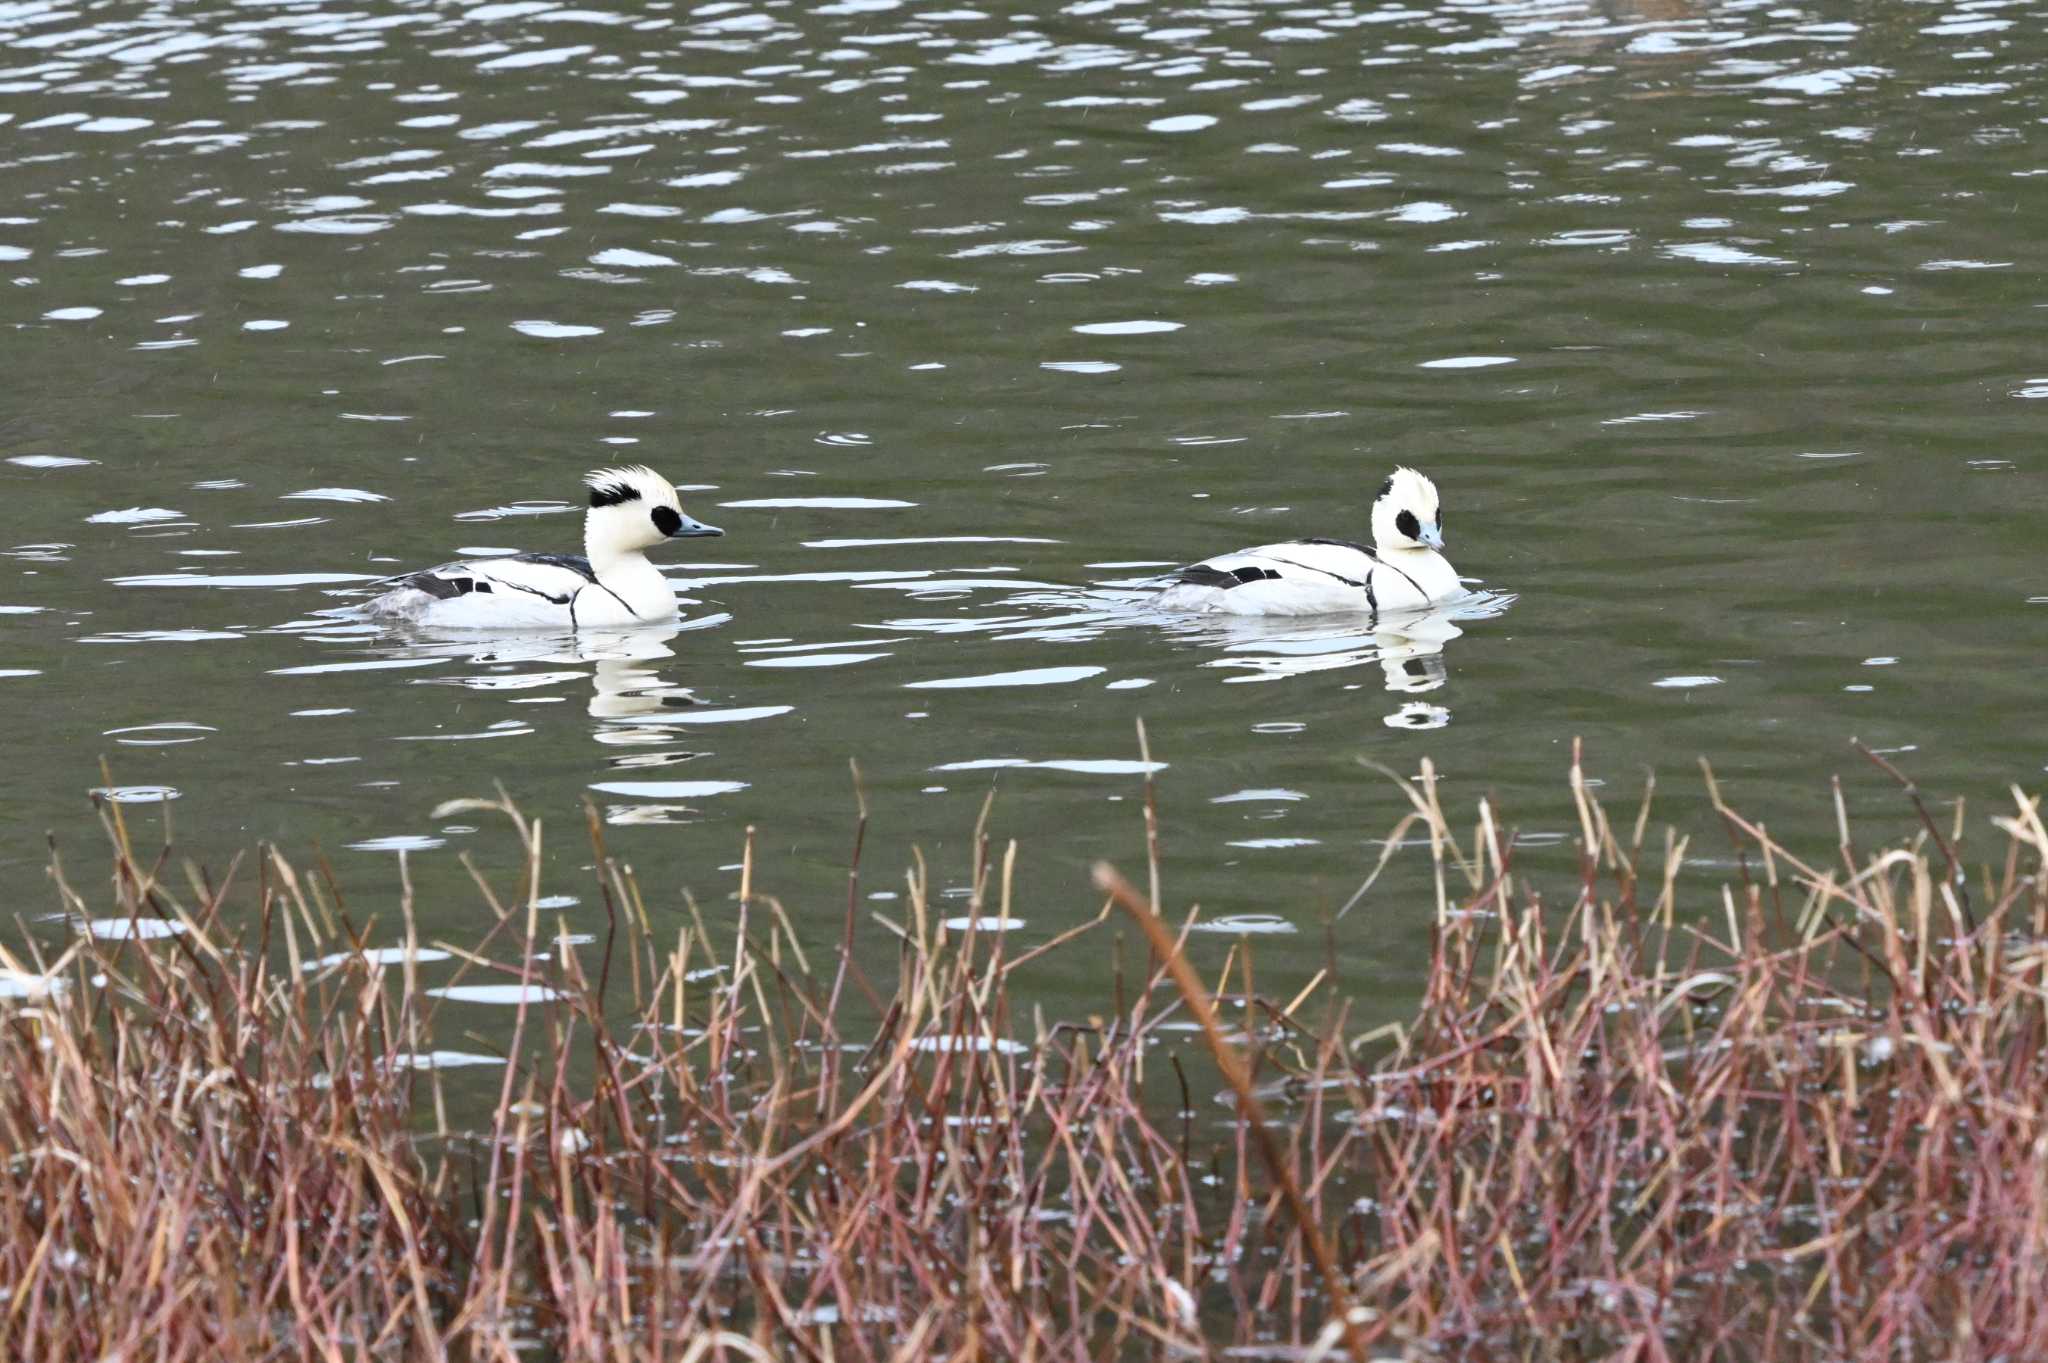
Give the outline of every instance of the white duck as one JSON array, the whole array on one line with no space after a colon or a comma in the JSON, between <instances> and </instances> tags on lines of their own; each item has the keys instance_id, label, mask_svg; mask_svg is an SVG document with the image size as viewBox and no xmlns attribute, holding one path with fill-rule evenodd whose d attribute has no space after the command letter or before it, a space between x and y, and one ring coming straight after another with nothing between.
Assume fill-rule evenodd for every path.
<instances>
[{"instance_id":1,"label":"white duck","mask_svg":"<svg viewBox=\"0 0 2048 1363\"><path fill-rule=\"evenodd\" d=\"M1313 538L1270 544L1212 557L1171 573L1154 604L1165 610L1270 616L1362 612L1378 615L1421 609L1459 594L1464 590L1454 569L1443 556L1442 512L1436 486L1420 472L1401 466L1381 485L1371 513L1374 546L1332 539Z\"/></svg>"},{"instance_id":2,"label":"white duck","mask_svg":"<svg viewBox=\"0 0 2048 1363\"><path fill-rule=\"evenodd\" d=\"M384 580L382 593L362 607L364 614L440 629L609 629L674 621L677 614L675 592L643 551L668 539L722 535L722 530L696 521L682 511L673 484L643 465L592 470L585 478L590 494L584 534L585 555L531 554L453 562Z\"/></svg>"}]
</instances>

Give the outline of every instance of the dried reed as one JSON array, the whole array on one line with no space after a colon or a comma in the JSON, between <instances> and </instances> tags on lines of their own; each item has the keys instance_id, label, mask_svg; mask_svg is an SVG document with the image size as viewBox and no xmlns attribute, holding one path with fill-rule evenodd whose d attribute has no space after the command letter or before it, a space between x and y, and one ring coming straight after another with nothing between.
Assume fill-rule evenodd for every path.
<instances>
[{"instance_id":1,"label":"dried reed","mask_svg":"<svg viewBox=\"0 0 2048 1363\"><path fill-rule=\"evenodd\" d=\"M1649 792L1629 822L1613 823L1573 760L1580 871L1561 897L1541 896L1493 808L1456 830L1429 770L1394 782L1428 844L1436 893L1432 957L1412 1023L1357 1037L1321 978L1290 1001L1258 996L1245 955L1229 1024L1161 910L1156 836L1148 839L1149 897L1100 867L1110 901L1077 927L1028 949L978 923L1011 918L1015 853L977 830L967 931L946 928L921 859L909 871L901 921L857 919L864 809L837 949L801 940L782 904L756 890L750 841L730 927L713 933L695 904L652 907L589 820L608 931L585 950L542 910L543 831L504 798L460 804L504 817L521 850L513 890L472 867L495 924L457 973L517 988L494 1103L451 1104L409 888L395 907L401 949L379 955L324 864L304 872L272 849L218 880L134 849L117 805L102 806L124 936L0 954L0 1092L0 1357L25 1360L1004 1359L1202 1356L1733 1359L2013 1359L2048 1355L2048 1130L2040 1104L2048 958L2048 829L2017 790L1994 865L1966 880L1962 813L1945 832L1908 787L1922 827L1908 840L1859 856L1843 820L1838 859L1803 859L1712 794L1739 872L1697 901L1683 837L1651 846ZM1150 973L1097 1020L1053 1024L1024 1006L1031 975L1120 905L1147 931ZM1199 1037L1228 1081L1213 1109L1187 1094ZM105 918L53 856L53 883L70 915Z\"/></svg>"}]
</instances>

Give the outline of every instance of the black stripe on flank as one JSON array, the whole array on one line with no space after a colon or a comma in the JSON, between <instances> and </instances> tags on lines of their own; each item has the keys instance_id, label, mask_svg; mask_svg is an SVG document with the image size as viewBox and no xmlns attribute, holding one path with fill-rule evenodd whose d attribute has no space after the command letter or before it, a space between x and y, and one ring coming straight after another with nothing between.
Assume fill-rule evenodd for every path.
<instances>
[{"instance_id":1,"label":"black stripe on flank","mask_svg":"<svg viewBox=\"0 0 2048 1363\"><path fill-rule=\"evenodd\" d=\"M620 603L635 620L640 618L636 609L615 591L601 583L597 583L596 585Z\"/></svg>"},{"instance_id":2,"label":"black stripe on flank","mask_svg":"<svg viewBox=\"0 0 2048 1363\"><path fill-rule=\"evenodd\" d=\"M1306 572L1313 572L1333 579L1345 585L1370 591L1369 581L1363 582L1333 571L1313 565L1301 563L1291 560L1279 559L1279 561Z\"/></svg>"},{"instance_id":3,"label":"black stripe on flank","mask_svg":"<svg viewBox=\"0 0 2048 1363\"><path fill-rule=\"evenodd\" d=\"M1414 578L1396 565L1387 562L1384 566L1388 567L1402 576L1425 602L1430 599L1427 592L1423 590Z\"/></svg>"},{"instance_id":4,"label":"black stripe on flank","mask_svg":"<svg viewBox=\"0 0 2048 1363\"><path fill-rule=\"evenodd\" d=\"M508 589L539 597L552 604L567 605L573 601L575 593L556 595L541 589L510 582L500 584Z\"/></svg>"}]
</instances>

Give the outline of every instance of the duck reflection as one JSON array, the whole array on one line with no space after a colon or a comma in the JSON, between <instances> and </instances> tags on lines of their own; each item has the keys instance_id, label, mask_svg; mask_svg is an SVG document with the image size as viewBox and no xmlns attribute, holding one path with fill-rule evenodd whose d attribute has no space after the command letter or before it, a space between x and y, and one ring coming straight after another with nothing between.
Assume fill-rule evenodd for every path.
<instances>
[{"instance_id":1,"label":"duck reflection","mask_svg":"<svg viewBox=\"0 0 2048 1363\"><path fill-rule=\"evenodd\" d=\"M1283 620L1266 618L1206 617L1191 621L1185 617L1161 622L1170 634L1216 648L1222 654L1201 665L1233 673L1228 682L1266 682L1304 674L1379 664L1386 689L1397 692L1423 692L1441 687L1448 676L1442 655L1446 644L1463 634L1451 609L1440 609L1398 618L1332 616Z\"/></svg>"},{"instance_id":2,"label":"duck reflection","mask_svg":"<svg viewBox=\"0 0 2048 1363\"><path fill-rule=\"evenodd\" d=\"M1336 617L1288 621L1209 618L1196 623L1181 621L1167 626L1171 633L1217 648L1220 654L1201 666L1232 672L1226 682L1270 682L1314 672L1328 672L1377 664L1385 691L1416 696L1443 688L1449 677L1443 650L1464 633L1456 621L1504 609L1506 601L1491 597L1483 601L1460 600L1434 610L1374 621ZM1449 723L1450 711L1443 705L1410 700L1384 718L1389 727L1413 729L1437 728Z\"/></svg>"},{"instance_id":3,"label":"duck reflection","mask_svg":"<svg viewBox=\"0 0 2048 1363\"><path fill-rule=\"evenodd\" d=\"M1158 610L1154 578L1101 582L1088 589L1023 592L1004 597L1002 613L944 618L892 618L874 627L894 632L981 633L1002 641L1083 642L1121 631L1155 629L1188 650L1213 654L1195 665L1226 673L1224 683L1274 682L1310 674L1376 666L1385 692L1415 697L1441 689L1448 681L1445 647L1465 633L1459 623L1498 616L1515 602L1512 594L1476 590L1427 610L1376 616L1364 613L1287 617L1234 616ZM1411 699L1384 717L1390 727L1418 729L1441 727L1451 718L1446 706Z\"/></svg>"},{"instance_id":4,"label":"duck reflection","mask_svg":"<svg viewBox=\"0 0 2048 1363\"><path fill-rule=\"evenodd\" d=\"M653 630L583 633L575 639L578 657L593 664L590 676L592 687L585 710L593 719L617 721L657 715L666 710L693 708L705 704L687 687L664 681L659 670L659 661L677 656L668 642L681 632L674 628ZM602 730L598 740L606 741Z\"/></svg>"},{"instance_id":5,"label":"duck reflection","mask_svg":"<svg viewBox=\"0 0 2048 1363\"><path fill-rule=\"evenodd\" d=\"M706 620L558 634L428 635L415 633L395 642L387 631L375 654L393 659L446 659L458 666L440 675L409 678L413 683L494 692L547 692L514 700L566 700L587 681L583 707L592 721L591 738L608 750L601 765L610 774L589 787L606 795L650 797L605 803L602 814L609 824L684 823L700 818L703 812L686 798L744 788L744 782L650 779L650 773L711 756L709 752L675 745L687 730L677 727L701 716L747 714L725 710L662 674L664 666L679 655L674 640L687 629L722 622L723 615Z\"/></svg>"},{"instance_id":6,"label":"duck reflection","mask_svg":"<svg viewBox=\"0 0 2048 1363\"><path fill-rule=\"evenodd\" d=\"M710 705L685 686L663 679L660 664L678 655L672 641L687 630L724 622L723 616L621 629L551 633L445 633L337 630L327 627L299 632L338 642L380 641L368 651L372 657L399 660L447 659L474 671L410 678L413 683L494 692L544 691L587 678L590 688L584 707L591 718L606 722L593 735L602 744L658 741L669 736L661 730L648 731L630 723Z\"/></svg>"}]
</instances>

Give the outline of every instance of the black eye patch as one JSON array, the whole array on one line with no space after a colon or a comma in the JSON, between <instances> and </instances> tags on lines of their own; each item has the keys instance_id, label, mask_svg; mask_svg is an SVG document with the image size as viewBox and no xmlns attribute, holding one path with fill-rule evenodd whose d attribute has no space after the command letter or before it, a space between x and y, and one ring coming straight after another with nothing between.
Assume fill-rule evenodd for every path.
<instances>
[{"instance_id":1,"label":"black eye patch","mask_svg":"<svg viewBox=\"0 0 2048 1363\"><path fill-rule=\"evenodd\" d=\"M1420 525L1416 517L1411 511L1404 510L1397 514L1396 527L1400 533L1412 539L1419 539L1420 531Z\"/></svg>"},{"instance_id":2,"label":"black eye patch","mask_svg":"<svg viewBox=\"0 0 2048 1363\"><path fill-rule=\"evenodd\" d=\"M673 537L680 528L682 523L679 513L675 510L666 506L659 506L652 509L650 516L653 524L663 535Z\"/></svg>"}]
</instances>

